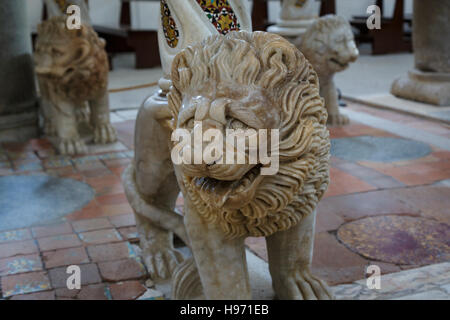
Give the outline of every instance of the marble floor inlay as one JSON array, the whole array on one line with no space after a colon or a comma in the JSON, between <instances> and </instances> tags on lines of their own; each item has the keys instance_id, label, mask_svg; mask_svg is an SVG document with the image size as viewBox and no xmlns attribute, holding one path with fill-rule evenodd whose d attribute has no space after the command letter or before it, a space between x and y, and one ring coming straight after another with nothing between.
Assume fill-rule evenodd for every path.
<instances>
[{"instance_id":1,"label":"marble floor inlay","mask_svg":"<svg viewBox=\"0 0 450 320\"><path fill-rule=\"evenodd\" d=\"M443 262L450 260L450 226L430 219L416 217L392 215L394 216L375 216L353 221L343 225L338 230L337 235L340 240L353 251L362 255L370 259L392 263L406 265L419 265Z\"/></svg>"},{"instance_id":2,"label":"marble floor inlay","mask_svg":"<svg viewBox=\"0 0 450 320\"><path fill-rule=\"evenodd\" d=\"M392 162L415 159L423 157L429 154L431 150L429 146L420 142L407 139L388 137L364 136L357 136L355 137L351 137L335 139L332 139L331 144L331 151L332 155L345 160L354 161Z\"/></svg>"},{"instance_id":3,"label":"marble floor inlay","mask_svg":"<svg viewBox=\"0 0 450 320\"><path fill-rule=\"evenodd\" d=\"M37 175L28 175L4 176L0 177L0 230L6 230L31 226L37 224L42 224L52 221L76 210L83 208L94 197L94 191L88 184L69 178L60 178L42 174Z\"/></svg>"}]
</instances>

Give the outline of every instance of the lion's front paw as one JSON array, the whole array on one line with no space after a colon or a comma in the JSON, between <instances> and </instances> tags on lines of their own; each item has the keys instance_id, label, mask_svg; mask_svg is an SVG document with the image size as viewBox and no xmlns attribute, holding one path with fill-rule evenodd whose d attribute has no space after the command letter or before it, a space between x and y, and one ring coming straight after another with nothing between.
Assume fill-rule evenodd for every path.
<instances>
[{"instance_id":1,"label":"lion's front paw","mask_svg":"<svg viewBox=\"0 0 450 320\"><path fill-rule=\"evenodd\" d=\"M53 122L49 120L45 120L44 125L44 134L49 137L52 137L57 136L57 131L56 127Z\"/></svg>"},{"instance_id":2,"label":"lion's front paw","mask_svg":"<svg viewBox=\"0 0 450 320\"><path fill-rule=\"evenodd\" d=\"M79 139L61 139L58 145L58 149L59 153L65 155L69 155L82 154L87 153L87 148L83 140Z\"/></svg>"},{"instance_id":3,"label":"lion's front paw","mask_svg":"<svg viewBox=\"0 0 450 320\"><path fill-rule=\"evenodd\" d=\"M116 131L114 127L109 123L98 125L97 125L94 130L94 143L96 143L105 144L114 142L117 140Z\"/></svg>"},{"instance_id":4,"label":"lion's front paw","mask_svg":"<svg viewBox=\"0 0 450 320\"><path fill-rule=\"evenodd\" d=\"M342 114L336 113L338 114L329 114L327 123L330 125L339 126L343 126L348 124L349 123L349 119L348 116Z\"/></svg>"},{"instance_id":5,"label":"lion's front paw","mask_svg":"<svg viewBox=\"0 0 450 320\"><path fill-rule=\"evenodd\" d=\"M166 279L171 278L175 269L184 259L182 254L178 251L174 249L164 249L155 253L147 254L143 251L144 261L151 279Z\"/></svg>"},{"instance_id":6,"label":"lion's front paw","mask_svg":"<svg viewBox=\"0 0 450 320\"><path fill-rule=\"evenodd\" d=\"M330 289L328 287L324 281L312 275L309 270L300 270L289 276L281 277L280 280L273 282L274 289L279 299L288 300L327 300L334 299Z\"/></svg>"}]
</instances>

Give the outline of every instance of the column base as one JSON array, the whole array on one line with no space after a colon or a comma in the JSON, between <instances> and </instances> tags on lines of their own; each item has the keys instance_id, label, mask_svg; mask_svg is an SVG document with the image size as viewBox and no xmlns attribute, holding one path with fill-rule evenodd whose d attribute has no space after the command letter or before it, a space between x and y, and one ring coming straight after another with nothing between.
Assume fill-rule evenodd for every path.
<instances>
[{"instance_id":1,"label":"column base","mask_svg":"<svg viewBox=\"0 0 450 320\"><path fill-rule=\"evenodd\" d=\"M408 75L399 78L394 81L391 87L391 93L398 97L439 106L450 106L450 73L423 72L418 70L413 70L408 72Z\"/></svg>"},{"instance_id":2,"label":"column base","mask_svg":"<svg viewBox=\"0 0 450 320\"><path fill-rule=\"evenodd\" d=\"M288 20L283 20L279 19L276 24L268 27L267 30L268 32L275 33L288 38L294 38L300 36L306 32L309 27L316 19L306 19L290 21Z\"/></svg>"},{"instance_id":3,"label":"column base","mask_svg":"<svg viewBox=\"0 0 450 320\"><path fill-rule=\"evenodd\" d=\"M17 114L5 115L0 115L0 142L24 142L30 139L38 137L39 133L38 126L38 115L36 111L31 112L26 112Z\"/></svg>"}]
</instances>

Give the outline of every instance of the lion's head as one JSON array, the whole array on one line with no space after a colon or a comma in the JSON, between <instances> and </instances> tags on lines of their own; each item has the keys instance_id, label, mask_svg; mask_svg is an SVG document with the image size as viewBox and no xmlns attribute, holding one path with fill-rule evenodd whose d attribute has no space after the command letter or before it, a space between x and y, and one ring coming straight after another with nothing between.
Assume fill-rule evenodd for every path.
<instances>
[{"instance_id":1,"label":"lion's head","mask_svg":"<svg viewBox=\"0 0 450 320\"><path fill-rule=\"evenodd\" d=\"M35 55L36 73L40 79L45 79L53 83L56 90L62 95L75 100L88 100L94 98L95 95L106 90L107 86L108 68L109 70L107 55L104 49L105 45L105 41L98 36L91 26L86 25L82 25L80 29L69 30L66 26L66 18L57 16L45 21L38 26L38 37L36 42Z\"/></svg>"},{"instance_id":2,"label":"lion's head","mask_svg":"<svg viewBox=\"0 0 450 320\"><path fill-rule=\"evenodd\" d=\"M176 56L172 65L172 86L168 97L170 110L173 116L173 128L185 128L192 133L194 121L201 121L204 130L212 127L223 131L232 128L279 129L279 169L276 175L261 175L262 164L220 164L214 163L182 164L180 168L185 189L190 200L202 216L209 222L219 223L223 230L231 237L248 235L255 236L267 236L279 230L285 230L299 222L303 215L311 213L327 188L329 177L329 134L326 128L327 113L319 94L318 77L304 56L291 44L280 36L263 32L250 33L241 31L231 33L226 36L216 35L209 37L200 43L185 49Z\"/></svg>"},{"instance_id":3,"label":"lion's head","mask_svg":"<svg viewBox=\"0 0 450 320\"><path fill-rule=\"evenodd\" d=\"M301 51L309 60L318 74L321 75L333 74L347 68L350 63L355 61L358 57L359 53L355 43L351 27L345 19L339 16L331 15L327 15L320 18L312 24L301 38L301 43L299 47Z\"/></svg>"}]
</instances>

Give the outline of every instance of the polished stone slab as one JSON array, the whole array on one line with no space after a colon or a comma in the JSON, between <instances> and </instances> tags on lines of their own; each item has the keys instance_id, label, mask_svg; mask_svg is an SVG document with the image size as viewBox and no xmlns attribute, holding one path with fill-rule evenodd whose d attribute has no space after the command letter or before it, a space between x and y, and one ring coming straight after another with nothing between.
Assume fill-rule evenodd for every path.
<instances>
[{"instance_id":1,"label":"polished stone slab","mask_svg":"<svg viewBox=\"0 0 450 320\"><path fill-rule=\"evenodd\" d=\"M423 157L431 153L431 148L426 144L408 139L389 137L361 136L353 137L332 139L331 144L331 154L336 157L351 161L393 162L398 161L410 160Z\"/></svg>"},{"instance_id":2,"label":"polished stone slab","mask_svg":"<svg viewBox=\"0 0 450 320\"><path fill-rule=\"evenodd\" d=\"M91 201L94 195L94 190L88 185L84 183L73 179L65 178L59 178L42 174L40 175L28 175L4 176L0 177L0 230L7 230L52 222L72 212L80 209Z\"/></svg>"},{"instance_id":3,"label":"polished stone slab","mask_svg":"<svg viewBox=\"0 0 450 320\"><path fill-rule=\"evenodd\" d=\"M337 300L434 300L450 300L450 261L442 263L385 275L380 277L380 289L369 289L366 278L350 284L345 284L336 286L332 288Z\"/></svg>"},{"instance_id":4,"label":"polished stone slab","mask_svg":"<svg viewBox=\"0 0 450 320\"><path fill-rule=\"evenodd\" d=\"M398 136L426 143L435 146L444 150L450 150L450 140L446 137L441 136L430 133L423 130L419 130L410 126L368 114L369 113L355 111L348 108L341 108L341 112L349 117L351 121L355 121L374 128L380 129Z\"/></svg>"}]
</instances>

